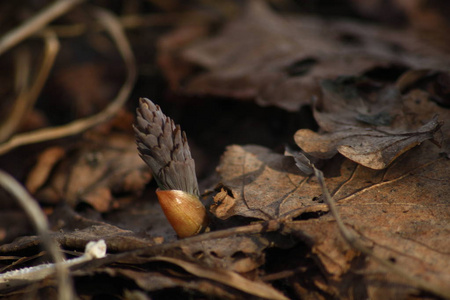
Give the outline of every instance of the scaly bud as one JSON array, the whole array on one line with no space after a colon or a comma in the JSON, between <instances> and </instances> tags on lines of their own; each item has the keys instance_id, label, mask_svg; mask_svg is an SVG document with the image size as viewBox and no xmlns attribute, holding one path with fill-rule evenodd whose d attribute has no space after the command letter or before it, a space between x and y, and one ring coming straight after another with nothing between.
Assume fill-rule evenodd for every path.
<instances>
[{"instance_id":1,"label":"scaly bud","mask_svg":"<svg viewBox=\"0 0 450 300\"><path fill-rule=\"evenodd\" d=\"M163 114L159 106L145 98L140 98L139 108L137 110L137 118L136 123L133 127L135 132L139 154L151 169L153 176L157 182L159 187L157 194L159 202L167 218L180 238L197 234L205 229L208 223L205 206L199 201L199 193L197 180L195 172L195 163L191 156L186 134L182 132L179 126L174 124L173 120Z\"/></svg>"}]
</instances>

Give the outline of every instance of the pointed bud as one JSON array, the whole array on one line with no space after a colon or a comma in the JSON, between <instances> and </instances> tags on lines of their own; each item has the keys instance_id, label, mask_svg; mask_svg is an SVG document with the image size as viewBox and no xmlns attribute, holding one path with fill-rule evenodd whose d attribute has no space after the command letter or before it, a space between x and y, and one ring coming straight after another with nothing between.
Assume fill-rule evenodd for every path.
<instances>
[{"instance_id":1,"label":"pointed bud","mask_svg":"<svg viewBox=\"0 0 450 300\"><path fill-rule=\"evenodd\" d=\"M163 114L159 106L147 99L141 97L139 107L137 111L137 120L134 126L139 154L150 168L159 188L157 194L160 204L167 218L179 237L186 237L197 234L206 228L208 221L205 208L198 198L199 193L197 179L195 173L195 163L191 156L190 150L185 133L181 131L179 125L175 125L172 119Z\"/></svg>"}]
</instances>

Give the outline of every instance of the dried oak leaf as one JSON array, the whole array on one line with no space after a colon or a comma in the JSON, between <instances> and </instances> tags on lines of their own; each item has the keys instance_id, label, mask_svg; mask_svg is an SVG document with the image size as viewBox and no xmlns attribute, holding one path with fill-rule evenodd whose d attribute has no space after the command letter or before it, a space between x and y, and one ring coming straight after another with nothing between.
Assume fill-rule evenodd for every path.
<instances>
[{"instance_id":1,"label":"dried oak leaf","mask_svg":"<svg viewBox=\"0 0 450 300\"><path fill-rule=\"evenodd\" d=\"M206 71L188 80L182 92L190 94L202 94L231 97L242 99L255 99L261 106L274 105L290 111L296 111L302 106L310 103L311 98L320 91L318 80L324 78L332 78L342 75L363 74L375 69L397 66L400 71L410 68L428 68L440 70L450 67L450 62L447 56L426 46L408 32L382 28L358 23L324 20L303 16L282 17L273 12L261 1L250 1L248 8L241 17L226 24L222 31L217 35L187 48L182 55L187 61L202 67Z\"/></svg>"},{"instance_id":2,"label":"dried oak leaf","mask_svg":"<svg viewBox=\"0 0 450 300\"><path fill-rule=\"evenodd\" d=\"M211 210L218 218L225 219L236 215L266 220L282 218L296 211L300 213L314 208L318 203L312 199L321 192L318 185L313 187L307 183L308 177L303 176L295 165L293 158L274 153L265 147L253 145L243 146L234 145L227 147L218 169L222 182L232 194L230 195L223 191L215 196Z\"/></svg>"},{"instance_id":3,"label":"dried oak leaf","mask_svg":"<svg viewBox=\"0 0 450 300\"><path fill-rule=\"evenodd\" d=\"M373 87L374 83L361 78L350 78L346 77L333 80L323 80L322 85L323 96L320 104L314 108L314 117L324 133L317 133L307 129L302 129L296 132L294 138L298 146L310 155L323 159L328 159L334 156L338 152L348 158L364 166L375 169L381 169L385 168L400 155L426 140L435 140L439 138L441 124L436 117L424 116L420 109L412 112L408 107L407 101L419 101L406 96L402 96L395 87ZM366 93L362 90L370 88L372 93ZM423 102L430 100L424 97Z\"/></svg>"},{"instance_id":4,"label":"dried oak leaf","mask_svg":"<svg viewBox=\"0 0 450 300\"><path fill-rule=\"evenodd\" d=\"M440 149L429 143L425 143L411 150L383 170L370 169L343 158L339 176L326 178L326 183L336 202L340 213L346 225L357 233L364 242L368 243L376 255L395 262L399 268L445 289L450 278L450 254L444 249L450 249L450 205L447 198L450 193L450 160L439 151L450 151L449 142L450 126L445 126L446 137L444 149ZM391 274L370 259L365 260L342 239L335 222L324 204L313 199L320 199L322 193L315 178L307 179L296 174L288 165L294 165L293 159L289 164L285 157L259 146L230 146L225 153L218 170L223 185L228 188L228 195L235 198L234 204L222 217L243 216L262 219L274 219L282 217L295 217L302 213L317 212L312 218L285 222L283 233L300 237L308 242L328 283L317 283L317 288L328 293L330 289L342 299L347 299L355 288L362 289L374 299L383 299L382 295L396 292L399 300L418 292L403 279ZM371 276L375 272L383 275ZM360 272L354 273L356 267ZM336 164L337 159L330 162Z\"/></svg>"},{"instance_id":5,"label":"dried oak leaf","mask_svg":"<svg viewBox=\"0 0 450 300\"><path fill-rule=\"evenodd\" d=\"M372 170L347 160L341 165L341 177L326 180L338 204L339 212L348 228L352 229L368 245L375 255L394 262L401 269L428 282L445 289L450 278L449 252L445 250L450 248L450 207L447 196L450 192L450 171L450 160L440 155L432 144L422 144L384 170ZM312 245L312 250L319 258L330 277L338 282L354 271L350 270L362 259L343 240L331 215L327 214L317 219L293 222L288 225L285 233L301 234L309 237ZM355 277L355 285L363 284L370 299L387 299L389 294L397 299L405 299L407 294L418 293L405 279L392 274L377 263L370 259L358 267L371 274L382 272L379 276Z\"/></svg>"}]
</instances>

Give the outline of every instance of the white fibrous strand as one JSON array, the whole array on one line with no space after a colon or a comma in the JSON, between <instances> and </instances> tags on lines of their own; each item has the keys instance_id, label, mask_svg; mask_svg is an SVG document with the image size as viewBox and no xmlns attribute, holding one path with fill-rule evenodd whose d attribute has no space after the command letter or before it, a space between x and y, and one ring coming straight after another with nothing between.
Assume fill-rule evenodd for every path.
<instances>
[{"instance_id":1,"label":"white fibrous strand","mask_svg":"<svg viewBox=\"0 0 450 300\"><path fill-rule=\"evenodd\" d=\"M11 287L41 280L50 275L56 274L56 264L52 263L50 264L44 264L36 266L19 269L0 274L0 288ZM102 258L106 256L106 244L104 240L97 241L92 241L87 244L83 255L76 258L66 260L61 264L65 264L68 267L72 267L88 261L94 259Z\"/></svg>"}]
</instances>

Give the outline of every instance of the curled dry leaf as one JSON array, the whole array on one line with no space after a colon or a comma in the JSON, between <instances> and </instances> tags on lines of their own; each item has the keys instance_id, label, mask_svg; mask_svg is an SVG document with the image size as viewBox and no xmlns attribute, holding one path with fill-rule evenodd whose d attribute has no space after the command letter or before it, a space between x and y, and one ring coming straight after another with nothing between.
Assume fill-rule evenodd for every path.
<instances>
[{"instance_id":1,"label":"curled dry leaf","mask_svg":"<svg viewBox=\"0 0 450 300\"><path fill-rule=\"evenodd\" d=\"M320 91L318 80L324 78L332 78L343 75L365 74L373 70L393 67L393 72L398 73L409 68L427 68L444 70L450 67L450 63L444 54L429 48L409 32L383 28L357 23L326 20L298 15L287 17L276 14L267 7L264 1L249 1L249 6L242 16L226 24L220 34L188 47L183 53L183 57L189 62L200 66L207 71L188 79L183 92L190 94L203 94L256 100L261 106L274 105L290 111L296 111L303 105L310 104L311 98Z\"/></svg>"},{"instance_id":2,"label":"curled dry leaf","mask_svg":"<svg viewBox=\"0 0 450 300\"><path fill-rule=\"evenodd\" d=\"M307 129L300 129L294 136L296 142L304 151L313 156L324 159L329 159L338 152L350 159L364 166L375 169L384 169L403 153L426 140L435 140L439 138L441 124L436 115L430 120L430 115L424 116L420 110L414 111L410 110L411 105L405 102L419 100L403 96L393 87L376 87L374 83L361 78L339 78L335 80L325 80L322 84L323 96L320 103L314 110L315 119L324 133L316 133ZM368 88L376 90L374 93L368 94L362 91ZM423 97L422 102L431 101Z\"/></svg>"}]
</instances>

